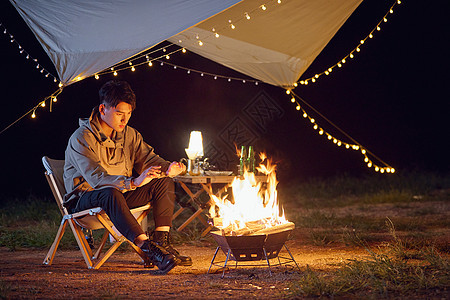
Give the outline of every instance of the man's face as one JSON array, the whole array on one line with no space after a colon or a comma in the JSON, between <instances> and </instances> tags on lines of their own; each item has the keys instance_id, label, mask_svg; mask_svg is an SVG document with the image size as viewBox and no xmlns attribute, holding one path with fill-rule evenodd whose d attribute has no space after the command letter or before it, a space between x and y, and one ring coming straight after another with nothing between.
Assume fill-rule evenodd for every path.
<instances>
[{"instance_id":1,"label":"man's face","mask_svg":"<svg viewBox=\"0 0 450 300\"><path fill-rule=\"evenodd\" d=\"M102 103L99 108L102 122L102 126L106 134L110 134L112 129L118 132L122 132L127 124L131 116L132 112L132 106L125 102L121 102L115 107L107 107Z\"/></svg>"}]
</instances>

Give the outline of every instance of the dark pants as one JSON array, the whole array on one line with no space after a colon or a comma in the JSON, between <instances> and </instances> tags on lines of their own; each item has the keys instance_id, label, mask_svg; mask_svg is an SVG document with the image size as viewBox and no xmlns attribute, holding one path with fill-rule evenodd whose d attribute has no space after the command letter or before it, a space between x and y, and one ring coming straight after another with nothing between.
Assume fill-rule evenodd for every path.
<instances>
[{"instance_id":1,"label":"dark pants","mask_svg":"<svg viewBox=\"0 0 450 300\"><path fill-rule=\"evenodd\" d=\"M138 188L136 190L123 193L114 188L107 188L91 191L86 193L79 199L77 204L72 213L95 207L101 207L108 215L111 221L115 226L119 232L132 242L140 235L145 233L132 214L129 209L145 205L150 202L152 203L155 226L171 226L175 200L174 184L172 178L152 179L148 184Z\"/></svg>"}]
</instances>

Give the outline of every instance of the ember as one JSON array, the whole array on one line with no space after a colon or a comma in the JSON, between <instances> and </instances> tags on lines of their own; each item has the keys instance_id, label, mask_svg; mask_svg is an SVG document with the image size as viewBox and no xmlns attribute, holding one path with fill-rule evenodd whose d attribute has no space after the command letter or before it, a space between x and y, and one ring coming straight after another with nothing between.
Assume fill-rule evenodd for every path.
<instances>
[{"instance_id":1,"label":"ember","mask_svg":"<svg viewBox=\"0 0 450 300\"><path fill-rule=\"evenodd\" d=\"M292 223L287 221L284 215L284 210L280 210L277 198L277 190L276 167L264 154L260 154L261 164L256 169L261 173L265 175L265 181L258 181L254 173L249 173L246 169L242 178L236 176L231 184L232 190L231 200L227 194L222 198L212 195L211 199L213 203L210 208L209 213L213 221L215 227L221 230L221 235L230 235L234 236L264 234L287 230L291 230L296 226Z\"/></svg>"}]
</instances>

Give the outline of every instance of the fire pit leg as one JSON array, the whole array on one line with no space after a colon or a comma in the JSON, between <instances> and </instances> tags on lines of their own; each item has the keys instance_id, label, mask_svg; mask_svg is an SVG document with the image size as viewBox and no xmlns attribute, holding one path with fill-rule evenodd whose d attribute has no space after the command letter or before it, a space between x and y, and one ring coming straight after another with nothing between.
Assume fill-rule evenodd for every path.
<instances>
[{"instance_id":1,"label":"fire pit leg","mask_svg":"<svg viewBox=\"0 0 450 300\"><path fill-rule=\"evenodd\" d=\"M213 264L219 249L221 248L219 247L216 248L216 249L213 257L209 268L207 273L208 275Z\"/></svg>"},{"instance_id":2,"label":"fire pit leg","mask_svg":"<svg viewBox=\"0 0 450 300\"><path fill-rule=\"evenodd\" d=\"M284 246L290 256L292 260L295 264L297 267L299 271L301 271L297 263L292 255L290 251L286 245L285 243Z\"/></svg>"},{"instance_id":3,"label":"fire pit leg","mask_svg":"<svg viewBox=\"0 0 450 300\"><path fill-rule=\"evenodd\" d=\"M271 271L269 259L268 260L267 253L265 247L263 247L263 250L266 261L268 265L269 271L270 276L272 276L272 272Z\"/></svg>"},{"instance_id":4,"label":"fire pit leg","mask_svg":"<svg viewBox=\"0 0 450 300\"><path fill-rule=\"evenodd\" d=\"M231 251L231 249L228 249L228 250L224 266L223 268L223 272L221 278L224 278L224 274L225 274L226 267Z\"/></svg>"}]
</instances>

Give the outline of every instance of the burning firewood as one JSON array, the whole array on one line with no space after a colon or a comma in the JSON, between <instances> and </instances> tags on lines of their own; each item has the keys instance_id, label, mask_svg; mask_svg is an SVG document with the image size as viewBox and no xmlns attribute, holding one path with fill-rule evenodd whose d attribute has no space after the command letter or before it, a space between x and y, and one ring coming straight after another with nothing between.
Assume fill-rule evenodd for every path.
<instances>
[{"instance_id":1,"label":"burning firewood","mask_svg":"<svg viewBox=\"0 0 450 300\"><path fill-rule=\"evenodd\" d=\"M277 225L260 230L252 233L251 235L258 235L267 234L271 234L283 231L292 230L295 228L295 224L291 222L288 222L288 223Z\"/></svg>"}]
</instances>

